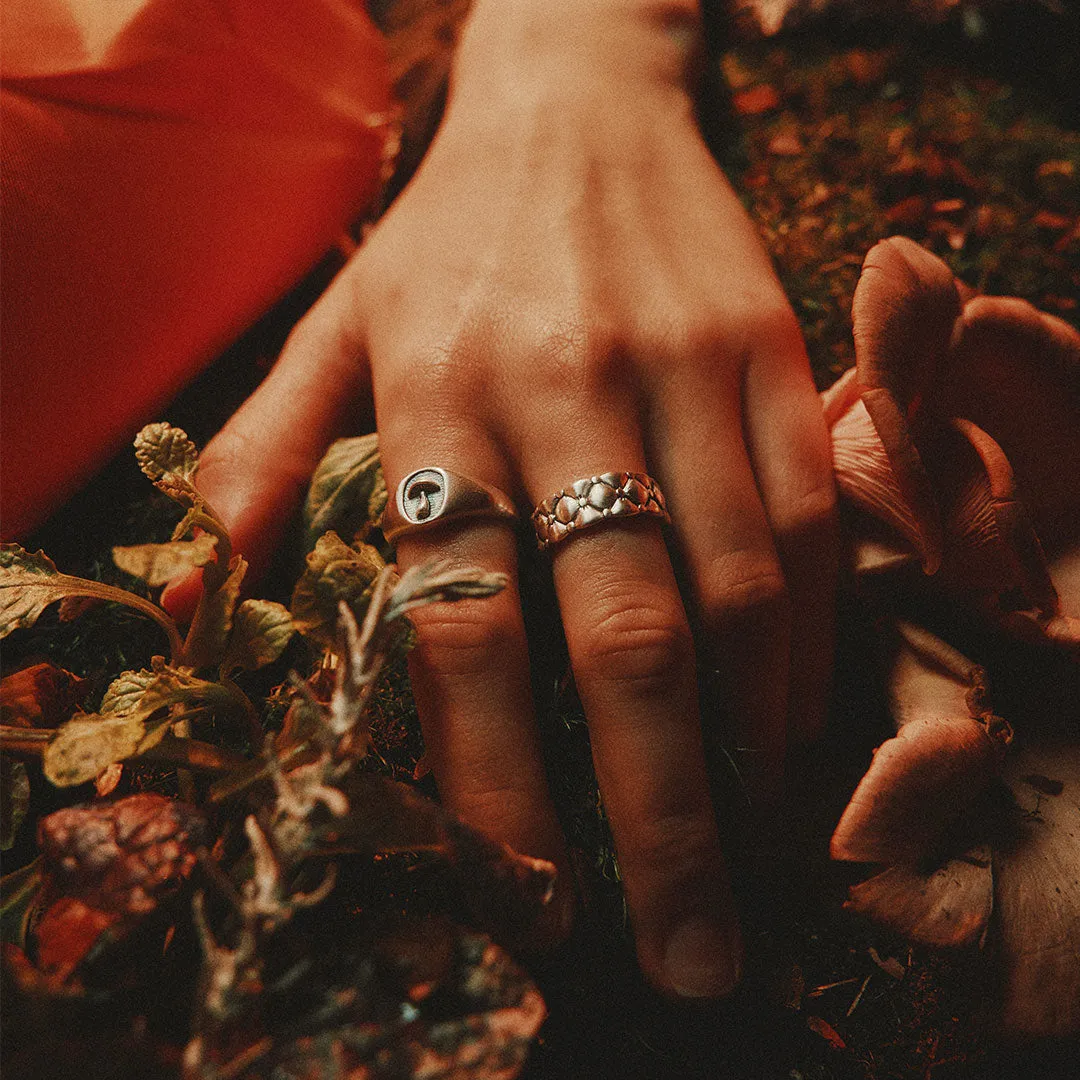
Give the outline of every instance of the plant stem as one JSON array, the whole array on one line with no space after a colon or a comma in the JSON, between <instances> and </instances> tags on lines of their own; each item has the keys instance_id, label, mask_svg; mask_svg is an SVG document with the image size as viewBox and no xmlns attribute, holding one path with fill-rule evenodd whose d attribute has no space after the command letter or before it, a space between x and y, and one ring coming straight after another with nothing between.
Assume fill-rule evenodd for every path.
<instances>
[{"instance_id":1,"label":"plant stem","mask_svg":"<svg viewBox=\"0 0 1080 1080\"><path fill-rule=\"evenodd\" d=\"M68 575L57 575L52 581L65 586L65 595L79 595L121 604L134 609L146 615L157 623L165 632L169 641L171 659L174 663L179 661L183 650L183 642L176 623L163 609L149 601L126 590L106 584Z\"/></svg>"},{"instance_id":2,"label":"plant stem","mask_svg":"<svg viewBox=\"0 0 1080 1080\"><path fill-rule=\"evenodd\" d=\"M54 733L52 730L40 730L8 725L0 725L0 750L6 753L36 757L41 756Z\"/></svg>"}]
</instances>

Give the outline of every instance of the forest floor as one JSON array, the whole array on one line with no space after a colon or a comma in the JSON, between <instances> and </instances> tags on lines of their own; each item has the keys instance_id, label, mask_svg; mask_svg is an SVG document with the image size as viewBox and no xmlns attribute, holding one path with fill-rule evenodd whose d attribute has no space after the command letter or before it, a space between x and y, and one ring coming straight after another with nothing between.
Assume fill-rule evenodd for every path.
<instances>
[{"instance_id":1,"label":"forest floor","mask_svg":"<svg viewBox=\"0 0 1080 1080\"><path fill-rule=\"evenodd\" d=\"M544 993L551 1014L524 1074L529 1080L717 1078L776 1080L1047 1080L1072 1075L1077 1046L1004 1044L994 1038L983 957L931 954L857 922L841 909L847 886L858 878L827 861L827 837L887 727L879 689L865 673L851 612L839 658L832 727L822 747L801 765L783 826L742 821L731 837L748 942L748 977L731 1002L691 1007L662 1000L635 973L612 853L589 769L587 730L575 703L540 563L525 559L523 581L536 641L536 680L553 784L577 858L585 903L575 937L557 956L525 962ZM835 44L821 36L742 47L721 57L730 97L712 118L724 133L723 161L767 243L805 333L818 384L824 387L853 362L849 306L863 256L876 239L902 232L943 256L961 279L986 292L1016 295L1080 325L1080 144L1076 105L1053 80L1061 60L1046 41L1048 81L1040 84L990 50L955 51L952 39L927 34L896 46L865 40ZM112 546L166 538L174 522L165 499L150 493L126 451L33 538L65 572L116 580L108 554ZM330 259L166 412L202 445L264 373L289 327L336 268ZM9 641L4 660L8 670L40 656L96 679L147 661L136 622L98 611L73 624L46 618ZM376 746L392 776L411 779L422 749L404 675L398 670L381 697ZM32 857L32 819L69 801L37 775L31 816L5 860L5 871ZM302 555L297 544L283 553L260 594L285 600ZM739 801L736 770L720 781L733 805Z\"/></svg>"}]
</instances>

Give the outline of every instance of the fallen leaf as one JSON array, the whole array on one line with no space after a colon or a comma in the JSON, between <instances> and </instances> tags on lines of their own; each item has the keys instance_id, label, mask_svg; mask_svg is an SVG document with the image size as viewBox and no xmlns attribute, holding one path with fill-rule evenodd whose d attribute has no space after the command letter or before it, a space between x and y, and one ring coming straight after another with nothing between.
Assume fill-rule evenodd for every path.
<instances>
[{"instance_id":1,"label":"fallen leaf","mask_svg":"<svg viewBox=\"0 0 1080 1080\"><path fill-rule=\"evenodd\" d=\"M37 944L36 956L38 969L60 980L66 980L94 946L103 933L121 920L118 914L100 911L75 898L62 897L46 909L34 929L34 934Z\"/></svg>"},{"instance_id":2,"label":"fallen leaf","mask_svg":"<svg viewBox=\"0 0 1080 1080\"><path fill-rule=\"evenodd\" d=\"M882 970L893 978L899 981L903 979L906 973L905 969L896 958L892 957L882 959L875 948L872 946L868 948L868 954L876 965Z\"/></svg>"},{"instance_id":3,"label":"fallen leaf","mask_svg":"<svg viewBox=\"0 0 1080 1080\"><path fill-rule=\"evenodd\" d=\"M733 96L732 100L735 111L741 115L759 115L777 108L780 103L779 95L773 86L766 84L762 84L743 90L737 91Z\"/></svg>"},{"instance_id":4,"label":"fallen leaf","mask_svg":"<svg viewBox=\"0 0 1080 1080\"><path fill-rule=\"evenodd\" d=\"M31 728L51 728L69 718L86 691L87 681L46 661L24 668L5 677L0 682L0 723Z\"/></svg>"},{"instance_id":5,"label":"fallen leaf","mask_svg":"<svg viewBox=\"0 0 1080 1080\"><path fill-rule=\"evenodd\" d=\"M823 1038L835 1049L846 1049L846 1043L836 1030L823 1018L815 1016L807 1016L807 1025L809 1029Z\"/></svg>"},{"instance_id":6,"label":"fallen leaf","mask_svg":"<svg viewBox=\"0 0 1080 1080\"><path fill-rule=\"evenodd\" d=\"M776 133L770 140L767 148L769 153L777 156L790 157L800 157L805 151L804 146L796 133L791 131L782 131Z\"/></svg>"}]
</instances>

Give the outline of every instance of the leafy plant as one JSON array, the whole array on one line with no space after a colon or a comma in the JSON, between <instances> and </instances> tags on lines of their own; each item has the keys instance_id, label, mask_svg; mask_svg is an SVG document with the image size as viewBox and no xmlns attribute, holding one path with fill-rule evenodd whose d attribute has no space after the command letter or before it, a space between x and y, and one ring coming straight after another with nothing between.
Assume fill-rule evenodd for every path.
<instances>
[{"instance_id":1,"label":"leafy plant","mask_svg":"<svg viewBox=\"0 0 1080 1080\"><path fill-rule=\"evenodd\" d=\"M147 939L183 955L174 937L197 943L203 959L187 971L191 1014L182 1072L192 1080L246 1076L330 1076L360 1068L369 1077L512 1077L519 1069L545 1012L542 999L527 978L481 930L510 942L526 935L551 894L554 868L488 840L412 790L377 774L371 766L371 708L381 675L412 641L406 613L419 605L490 596L505 586L504 576L429 564L400 575L367 543L349 544L328 530L317 537L288 609L274 601L239 599L246 566L219 517L194 487L199 454L182 430L154 423L135 440L139 467L185 511L169 542L114 548L116 565L154 589L201 568L203 590L186 634L158 604L122 589L59 573L47 556L5 544L0 565L0 635L31 625L48 605L76 596L126 605L148 616L165 633L169 656L155 656L148 668L118 672L93 712L74 708L86 695L85 684L57 668L6 678L0 744L5 751L4 842L18 829L29 799L25 760L39 760L46 780L61 788L95 782L99 800L53 813L38 824L40 858L4 880L3 928L9 976L24 994L45 999L101 992L101 966L123 962L126 941L146 965ZM317 477L308 504L309 521L338 524L364 536L385 499L374 441L370 438L335 443ZM345 912L334 888L343 862L354 875L390 856L424 859L439 903L466 916L470 931L434 915L418 921L373 906L359 914ZM233 678L277 661L297 631L313 646L313 675L293 675L275 697L288 705L281 731L267 734L258 708ZM150 791L107 800L126 771L151 775L164 764L176 768L182 802ZM150 968L126 976L160 995ZM345 507L361 495L367 528ZM46 688L74 690L64 699Z\"/></svg>"}]
</instances>

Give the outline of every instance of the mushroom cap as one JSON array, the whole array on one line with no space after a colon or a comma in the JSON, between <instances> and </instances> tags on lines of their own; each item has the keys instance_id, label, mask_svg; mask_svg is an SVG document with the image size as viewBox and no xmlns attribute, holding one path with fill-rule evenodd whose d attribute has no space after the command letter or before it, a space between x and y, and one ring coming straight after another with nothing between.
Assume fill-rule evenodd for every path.
<instances>
[{"instance_id":1,"label":"mushroom cap","mask_svg":"<svg viewBox=\"0 0 1080 1080\"><path fill-rule=\"evenodd\" d=\"M978 296L965 305L950 358L934 391L934 406L943 415L968 419L988 434L999 446L1013 469L1037 532L1051 555L1080 531L1080 333L1060 319L1039 311L1020 299Z\"/></svg>"},{"instance_id":2,"label":"mushroom cap","mask_svg":"<svg viewBox=\"0 0 1080 1080\"><path fill-rule=\"evenodd\" d=\"M1004 978L1001 1002L1001 1017L1008 1031L1029 1036L1059 1036L1080 1031L1080 741L1028 743L1011 756L1004 775L1016 803L1012 837L994 845L993 862L996 921L996 942Z\"/></svg>"},{"instance_id":3,"label":"mushroom cap","mask_svg":"<svg viewBox=\"0 0 1080 1080\"><path fill-rule=\"evenodd\" d=\"M852 315L858 380L867 390L882 389L889 394L907 419L913 419L922 399L946 361L955 324L961 313L961 302L952 273L944 262L907 237L895 236L878 243L867 253L853 299Z\"/></svg>"},{"instance_id":4,"label":"mushroom cap","mask_svg":"<svg viewBox=\"0 0 1080 1080\"><path fill-rule=\"evenodd\" d=\"M934 947L960 947L983 943L993 907L993 884L990 847L980 845L930 871L902 866L892 866L875 876L851 888L844 908L869 918L917 943Z\"/></svg>"}]
</instances>

